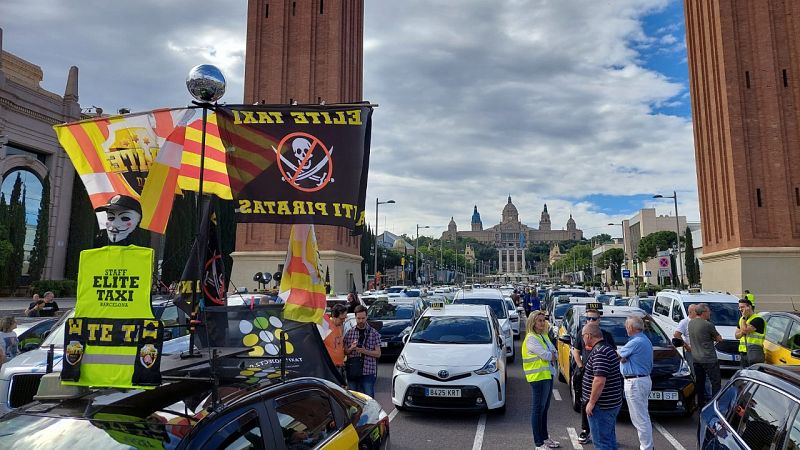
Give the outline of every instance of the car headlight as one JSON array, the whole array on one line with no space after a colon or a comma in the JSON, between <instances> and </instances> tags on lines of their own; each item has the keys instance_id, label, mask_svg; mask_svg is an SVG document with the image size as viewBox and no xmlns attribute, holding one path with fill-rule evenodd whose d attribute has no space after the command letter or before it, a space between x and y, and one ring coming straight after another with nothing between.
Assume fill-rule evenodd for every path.
<instances>
[{"instance_id":1,"label":"car headlight","mask_svg":"<svg viewBox=\"0 0 800 450\"><path fill-rule=\"evenodd\" d=\"M395 369L401 372L406 373L414 373L415 370L408 365L403 355L400 355L397 360L395 365Z\"/></svg>"},{"instance_id":2,"label":"car headlight","mask_svg":"<svg viewBox=\"0 0 800 450\"><path fill-rule=\"evenodd\" d=\"M482 368L479 369L473 372L479 375L486 375L494 373L498 371L497 358L495 357L491 357Z\"/></svg>"},{"instance_id":3,"label":"car headlight","mask_svg":"<svg viewBox=\"0 0 800 450\"><path fill-rule=\"evenodd\" d=\"M681 358L681 362L679 367L677 371L672 374L672 376L679 377L687 377L691 375L690 369L685 359Z\"/></svg>"}]
</instances>

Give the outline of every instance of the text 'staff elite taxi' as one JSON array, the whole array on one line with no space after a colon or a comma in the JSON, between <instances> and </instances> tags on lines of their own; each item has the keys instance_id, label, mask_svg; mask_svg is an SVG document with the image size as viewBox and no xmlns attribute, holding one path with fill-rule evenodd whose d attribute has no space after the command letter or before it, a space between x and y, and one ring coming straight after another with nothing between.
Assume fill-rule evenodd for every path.
<instances>
[{"instance_id":1,"label":"text 'staff elite taxi'","mask_svg":"<svg viewBox=\"0 0 800 450\"><path fill-rule=\"evenodd\" d=\"M498 321L490 307L485 305L452 305L433 304L416 323L401 354L396 362L392 378L392 402L400 409L407 408L420 409L505 410L506 367L504 346Z\"/></svg>"},{"instance_id":2,"label":"text 'staff elite taxi'","mask_svg":"<svg viewBox=\"0 0 800 450\"><path fill-rule=\"evenodd\" d=\"M712 401L702 409L698 426L698 449L711 449L796 449L800 447L800 366L776 366L757 364L736 373Z\"/></svg>"},{"instance_id":3,"label":"text 'staff elite taxi'","mask_svg":"<svg viewBox=\"0 0 800 450\"><path fill-rule=\"evenodd\" d=\"M16 410L0 419L0 449L46 448L51 449L104 449L154 448L177 449L288 449L307 448L336 449L343 448L384 449L389 447L389 418L374 399L344 390L329 381L313 378L300 378L283 383L246 385L223 385L218 388L219 400L216 408L212 408L212 385L206 380L182 381L164 385L149 391L104 389L93 391L79 397L61 401L41 399Z\"/></svg>"},{"instance_id":4,"label":"text 'staff elite taxi'","mask_svg":"<svg viewBox=\"0 0 800 450\"><path fill-rule=\"evenodd\" d=\"M601 329L611 334L618 349L626 344L629 338L625 328L625 320L632 314L643 318L645 326L644 334L649 338L653 346L652 388L649 399L649 412L654 413L675 413L689 415L694 409L694 383L687 363L678 352L664 332L642 309L625 306L603 306L600 322ZM579 412L579 401L576 397L576 386L571 386L571 375L575 365L570 349L571 343L578 339L581 330L586 323L585 305L572 305L565 315L559 333L558 341L559 379L570 384L573 408ZM623 401L623 411L628 405Z\"/></svg>"}]
</instances>

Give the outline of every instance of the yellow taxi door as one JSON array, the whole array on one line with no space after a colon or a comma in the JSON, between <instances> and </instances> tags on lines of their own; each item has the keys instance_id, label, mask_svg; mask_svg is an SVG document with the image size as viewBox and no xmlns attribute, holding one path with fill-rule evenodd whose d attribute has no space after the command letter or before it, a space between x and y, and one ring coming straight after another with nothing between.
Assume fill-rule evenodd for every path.
<instances>
[{"instance_id":1,"label":"yellow taxi door","mask_svg":"<svg viewBox=\"0 0 800 450\"><path fill-rule=\"evenodd\" d=\"M357 450L359 446L359 435L351 423L347 427L340 431L320 448L327 450Z\"/></svg>"},{"instance_id":2,"label":"yellow taxi door","mask_svg":"<svg viewBox=\"0 0 800 450\"><path fill-rule=\"evenodd\" d=\"M800 325L791 318L783 315L773 315L767 322L767 328L764 342L765 362L769 364L783 365L786 364L797 364L800 360L791 357L791 347L799 348L796 336L800 335ZM788 335L786 328L790 329Z\"/></svg>"},{"instance_id":3,"label":"yellow taxi door","mask_svg":"<svg viewBox=\"0 0 800 450\"><path fill-rule=\"evenodd\" d=\"M562 324L559 328L558 333L557 345L558 359L559 370L567 383L569 383L570 375L569 373L570 369L569 365L570 345L560 340L560 338L568 333L562 322Z\"/></svg>"}]
</instances>

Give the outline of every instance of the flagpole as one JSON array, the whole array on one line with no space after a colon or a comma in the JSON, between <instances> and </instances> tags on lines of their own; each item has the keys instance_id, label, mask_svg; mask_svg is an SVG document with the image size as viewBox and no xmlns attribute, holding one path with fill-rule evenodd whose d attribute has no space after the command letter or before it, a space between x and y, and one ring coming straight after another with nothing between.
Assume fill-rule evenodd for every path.
<instances>
[{"instance_id":1,"label":"flagpole","mask_svg":"<svg viewBox=\"0 0 800 450\"><path fill-rule=\"evenodd\" d=\"M205 321L198 321L200 289L203 277L205 263L204 258L206 243L200 242L204 217L202 209L203 205L204 169L208 110L212 107L211 103L218 101L225 93L225 78L217 67L210 65L199 65L192 68L186 80L187 88L196 101L191 102L202 108L200 160L198 183L198 191L196 204L197 220L195 235L196 265L197 263L196 279L192 283L192 298L190 322L189 352L185 357L199 357L203 355L194 352L195 345L196 326L200 324L206 326Z\"/></svg>"}]
</instances>

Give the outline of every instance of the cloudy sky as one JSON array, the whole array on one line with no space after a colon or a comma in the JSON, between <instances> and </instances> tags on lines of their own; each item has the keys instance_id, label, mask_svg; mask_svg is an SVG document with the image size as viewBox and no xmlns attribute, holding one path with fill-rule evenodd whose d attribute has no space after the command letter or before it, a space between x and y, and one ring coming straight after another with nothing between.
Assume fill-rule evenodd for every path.
<instances>
[{"instance_id":1,"label":"cloudy sky","mask_svg":"<svg viewBox=\"0 0 800 450\"><path fill-rule=\"evenodd\" d=\"M375 112L367 206L368 221L375 222L374 198L398 202L381 207L379 227L413 235L416 224L432 226L420 234L439 236L453 216L461 229L468 229L473 205L477 205L486 228L497 223L510 193L524 223L536 227L543 204L547 202L554 229L563 228L571 213L586 237L605 232L618 236L619 228L606 225L629 217L643 207L656 207L658 214L673 214L672 201L652 200L652 194L677 192L680 214L699 222L682 4L681 0L402 0L365 0L364 98L380 105ZM107 113L123 107L136 111L188 104L191 99L185 88L185 76L195 64L210 63L221 67L229 83L224 102L242 102L247 4L242 0L139 0L135 2L30 0L3 0L0 4L3 49L43 67L43 88L63 94L69 66L80 67L80 105L102 107Z\"/></svg>"}]
</instances>

